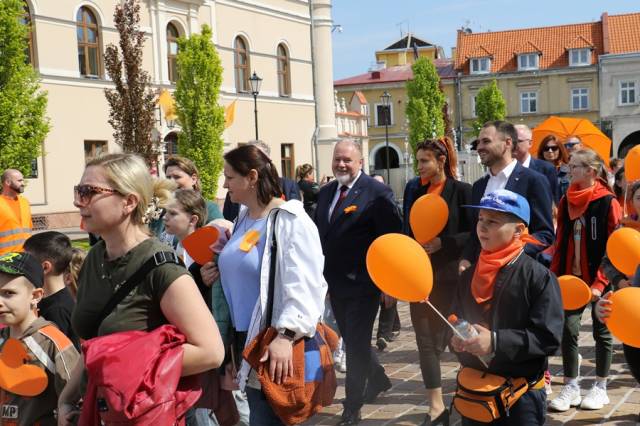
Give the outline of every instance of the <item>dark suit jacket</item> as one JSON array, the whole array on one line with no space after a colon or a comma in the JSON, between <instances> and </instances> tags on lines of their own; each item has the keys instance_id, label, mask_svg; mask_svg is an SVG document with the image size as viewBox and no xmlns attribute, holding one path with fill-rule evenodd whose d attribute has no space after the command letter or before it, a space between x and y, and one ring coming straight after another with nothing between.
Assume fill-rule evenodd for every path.
<instances>
[{"instance_id":1,"label":"dark suit jacket","mask_svg":"<svg viewBox=\"0 0 640 426\"><path fill-rule=\"evenodd\" d=\"M558 204L561 197L558 182L558 178L556 168L550 163L544 160L536 159L531 157L530 165L530 169L531 169L545 176L550 186L552 197L555 203Z\"/></svg>"},{"instance_id":2,"label":"dark suit jacket","mask_svg":"<svg viewBox=\"0 0 640 426\"><path fill-rule=\"evenodd\" d=\"M362 173L342 203L333 222L329 222L329 210L338 187L337 180L327 184L320 190L314 219L319 231L325 259L324 275L328 283L331 294L340 297L359 296L368 294L374 295L379 292L368 275L366 264L366 254L369 247L376 238L384 234L401 232L402 226L400 215L393 198L393 192L389 187ZM355 206L355 210L345 214L344 209L350 206Z\"/></svg>"},{"instance_id":3,"label":"dark suit jacket","mask_svg":"<svg viewBox=\"0 0 640 426\"><path fill-rule=\"evenodd\" d=\"M530 206L530 223L528 227L530 234L543 244L542 246L527 244L524 251L534 258L541 251L553 243L554 237L554 231L552 219L552 198L549 186L544 176L517 163L507 182L505 189L515 192L526 198ZM462 258L476 264L480 251L480 244L476 232L471 232L469 243L465 249ZM484 194L489 178L488 174L474 182L472 189L472 204L477 205ZM476 230L478 211L474 209L472 230Z\"/></svg>"},{"instance_id":4,"label":"dark suit jacket","mask_svg":"<svg viewBox=\"0 0 640 426\"><path fill-rule=\"evenodd\" d=\"M300 190L296 182L288 178L282 177L280 181L285 200L297 199L302 201ZM223 206L223 215L225 219L233 222L239 214L240 204L231 202L228 192Z\"/></svg>"}]
</instances>

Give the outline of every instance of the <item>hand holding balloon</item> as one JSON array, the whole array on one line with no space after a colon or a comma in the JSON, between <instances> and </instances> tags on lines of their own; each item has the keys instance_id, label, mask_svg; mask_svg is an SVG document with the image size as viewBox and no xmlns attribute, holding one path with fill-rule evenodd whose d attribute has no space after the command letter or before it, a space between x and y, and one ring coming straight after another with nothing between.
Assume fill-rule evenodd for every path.
<instances>
[{"instance_id":1,"label":"hand holding balloon","mask_svg":"<svg viewBox=\"0 0 640 426\"><path fill-rule=\"evenodd\" d=\"M605 323L609 317L611 312L612 304L610 298L613 293L610 291L597 301L595 308L595 312L596 316L600 322Z\"/></svg>"}]
</instances>

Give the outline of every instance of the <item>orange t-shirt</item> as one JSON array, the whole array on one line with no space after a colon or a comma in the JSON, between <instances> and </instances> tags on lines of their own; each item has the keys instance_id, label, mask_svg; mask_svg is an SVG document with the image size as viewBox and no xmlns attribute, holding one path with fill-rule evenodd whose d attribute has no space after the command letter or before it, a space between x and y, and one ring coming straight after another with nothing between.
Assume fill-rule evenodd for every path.
<instances>
[{"instance_id":1,"label":"orange t-shirt","mask_svg":"<svg viewBox=\"0 0 640 426\"><path fill-rule=\"evenodd\" d=\"M7 204L11 209L13 211L15 218L19 221L17 222L22 222L20 200L17 198L15 199L2 195L3 198Z\"/></svg>"}]
</instances>

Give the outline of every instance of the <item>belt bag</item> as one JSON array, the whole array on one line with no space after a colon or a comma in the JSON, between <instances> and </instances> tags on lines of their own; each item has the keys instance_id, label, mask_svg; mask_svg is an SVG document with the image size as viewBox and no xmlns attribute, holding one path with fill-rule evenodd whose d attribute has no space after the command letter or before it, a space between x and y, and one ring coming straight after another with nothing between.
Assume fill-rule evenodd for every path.
<instances>
[{"instance_id":1,"label":"belt bag","mask_svg":"<svg viewBox=\"0 0 640 426\"><path fill-rule=\"evenodd\" d=\"M529 388L529 384L525 378L507 378L464 366L457 375L457 389L453 399L454 406L461 416L480 422L490 423L504 416L509 416L509 410Z\"/></svg>"}]
</instances>

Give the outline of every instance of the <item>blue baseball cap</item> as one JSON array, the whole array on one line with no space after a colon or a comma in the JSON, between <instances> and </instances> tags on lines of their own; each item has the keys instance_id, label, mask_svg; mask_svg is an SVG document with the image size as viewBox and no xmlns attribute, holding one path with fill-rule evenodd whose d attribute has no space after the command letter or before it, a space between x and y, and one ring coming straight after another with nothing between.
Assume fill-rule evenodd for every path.
<instances>
[{"instance_id":1,"label":"blue baseball cap","mask_svg":"<svg viewBox=\"0 0 640 426\"><path fill-rule=\"evenodd\" d=\"M503 189L499 189L488 194L481 198L479 205L464 205L463 207L478 209L486 209L511 214L519 218L528 226L530 221L530 207L528 201L520 195L511 191Z\"/></svg>"}]
</instances>

